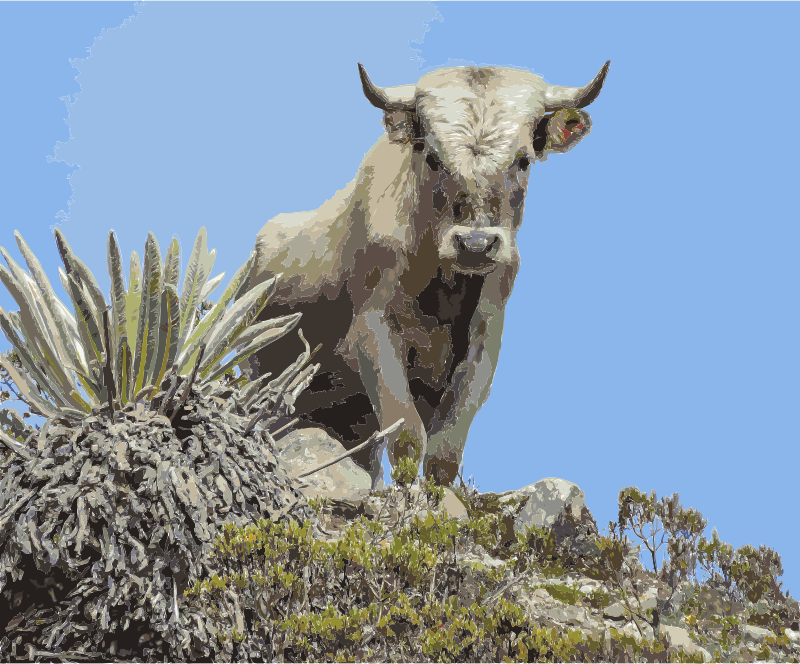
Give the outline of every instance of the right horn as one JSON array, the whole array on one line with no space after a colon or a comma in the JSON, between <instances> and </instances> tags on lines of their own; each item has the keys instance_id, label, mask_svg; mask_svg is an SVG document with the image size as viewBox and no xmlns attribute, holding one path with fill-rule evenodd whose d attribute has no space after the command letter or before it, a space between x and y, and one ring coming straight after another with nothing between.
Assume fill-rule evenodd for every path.
<instances>
[{"instance_id":1,"label":"right horn","mask_svg":"<svg viewBox=\"0 0 800 664\"><path fill-rule=\"evenodd\" d=\"M564 109L583 108L592 103L599 94L609 69L610 59L603 66L591 83L584 87L580 88L560 86L547 86L545 93L545 112L551 112Z\"/></svg>"},{"instance_id":2,"label":"right horn","mask_svg":"<svg viewBox=\"0 0 800 664\"><path fill-rule=\"evenodd\" d=\"M416 86L412 85L400 86L392 88L381 88L374 85L369 78L365 69L361 63L357 63L364 93L366 97L372 105L384 111L397 111L414 112L416 108Z\"/></svg>"}]
</instances>

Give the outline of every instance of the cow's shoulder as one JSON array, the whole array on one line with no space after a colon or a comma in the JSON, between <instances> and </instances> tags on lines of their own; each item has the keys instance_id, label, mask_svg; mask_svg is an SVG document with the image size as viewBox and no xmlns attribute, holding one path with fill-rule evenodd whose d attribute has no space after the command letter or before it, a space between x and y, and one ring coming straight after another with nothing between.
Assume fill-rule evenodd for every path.
<instances>
[{"instance_id":1,"label":"cow's shoulder","mask_svg":"<svg viewBox=\"0 0 800 664\"><path fill-rule=\"evenodd\" d=\"M319 295L333 297L342 287L349 273L348 267L352 266L354 257L369 240L365 229L354 230L351 223L353 182L318 209L308 212L295 212L277 215L264 224L256 240L256 262L255 271L260 282L277 274L283 275L273 296L273 301L299 301L316 300Z\"/></svg>"}]
</instances>

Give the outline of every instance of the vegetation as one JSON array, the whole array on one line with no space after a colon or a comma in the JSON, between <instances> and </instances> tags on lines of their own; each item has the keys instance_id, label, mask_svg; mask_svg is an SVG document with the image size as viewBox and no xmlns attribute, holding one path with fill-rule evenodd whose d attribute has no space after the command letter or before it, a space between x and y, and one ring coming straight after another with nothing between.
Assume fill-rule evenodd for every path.
<instances>
[{"instance_id":1,"label":"vegetation","mask_svg":"<svg viewBox=\"0 0 800 664\"><path fill-rule=\"evenodd\" d=\"M0 461L0 615L7 617L0 639L0 658L33 660L210 661L703 661L703 652L691 644L673 645L670 629L682 628L717 661L798 661L800 605L781 591L781 557L766 546L733 548L714 534L707 541L702 513L682 507L677 494L659 501L629 486L618 493L619 519L601 536L588 510L561 512L552 525L515 530L516 518L529 496L482 494L462 481L450 491L418 479L419 455L403 458L392 472L394 484L362 504L303 499L299 479L287 476L276 462L272 434L290 420L295 399L317 372L310 347L276 379L252 379L236 369L239 362L295 327L300 315L255 322L275 287L275 279L251 288L249 258L215 304L206 300L222 278L208 279L214 259L201 228L178 295L179 250L173 241L163 261L153 234L148 236L143 270L133 253L126 289L114 234L107 241L112 304L107 305L93 276L57 229L56 240L64 266L60 277L73 305L74 315L57 299L40 265L17 232L17 243L30 271L25 272L0 248L9 268L0 267L0 277L21 309L0 314L0 325L13 347L0 357L3 401L13 396L26 403L29 413L0 409L0 439L6 450ZM643 541L653 566L641 566L627 530ZM455 496L466 515L453 519L443 505ZM30 413L46 418L41 428L26 422ZM656 553L666 543L665 562L659 570Z\"/></svg>"},{"instance_id":2,"label":"vegetation","mask_svg":"<svg viewBox=\"0 0 800 664\"><path fill-rule=\"evenodd\" d=\"M797 602L782 595L775 577L781 573L779 565L764 570L762 562L776 557L744 547L731 556L736 562L719 558L718 550L728 551L715 534L711 545L701 538L696 550L697 560L709 570L722 563L730 589L727 615L709 614L708 591L713 584L698 584L680 607L672 605L677 584L655 609L642 610L641 587L657 581L631 554L630 541L615 536L629 525L631 515L663 516L668 531L683 523L700 525L700 513L679 508L676 496L662 504L673 507L662 512L633 487L620 491L620 522L609 524L610 535L589 538L595 549L588 555L575 553L587 542L576 530L565 538L556 534L571 519L562 516L554 528L529 528L512 538L496 498L476 494L462 483L458 493L467 505L468 519L459 521L436 509L445 491L423 481L415 507L410 485L417 472L412 462L405 458L392 474L395 484L376 496L383 502L378 512L349 519L337 538L322 542L311 535L311 521L274 524L263 521L243 528L227 527L215 542L213 572L187 590L187 621L200 633L208 629L214 647L201 655L225 661L275 660L288 661L703 661L702 655L674 647L659 628L660 617L689 629L699 643L716 645L713 661L798 661L798 650L784 633L800 618ZM596 635L580 629L557 629L535 615L521 598L540 588L561 603L602 610L616 601L640 631L638 636L613 628ZM680 537L681 547L670 541L670 558L662 570L681 570L666 577L679 580L691 570L682 563L694 559L691 541ZM766 625L776 633L757 648L748 648L742 636L744 623ZM323 533L335 520L336 507L325 501L312 501L314 509L323 520ZM603 581L600 588L587 593L563 582L577 575ZM504 562L494 570L474 560L480 550ZM391 504L404 506L387 525L381 518ZM748 606L744 616L729 613L736 597ZM645 625L655 627L650 638L642 636Z\"/></svg>"},{"instance_id":3,"label":"vegetation","mask_svg":"<svg viewBox=\"0 0 800 664\"><path fill-rule=\"evenodd\" d=\"M129 284L126 290L115 235L109 233L107 262L112 285L108 307L90 270L75 256L59 229L54 235L65 269L60 276L74 306L74 316L57 298L39 262L17 232L17 242L30 271L26 272L1 248L9 269L0 266L0 277L20 307L18 312L0 311L0 325L13 347L0 358L5 399L13 395L29 407L23 417L12 409L0 409L0 527L0 614L9 618L0 642L0 658L87 659L100 654L138 659L161 659L190 639L178 618L178 594L207 567L208 547L225 522L247 525L255 514L277 520L294 511L303 516L313 514L298 490L299 482L278 469L268 430L288 420L295 397L308 385L316 370L309 348L279 376L270 381L236 372L234 365L296 327L300 314L262 322L255 322L275 287L275 278L250 288L248 281L253 256L240 268L213 308L204 302L224 276L208 279L215 252L207 252L205 229L200 230L189 261L180 297L176 288L180 269L177 242L172 242L163 263L155 236L148 235L143 270L135 252L131 255ZM31 413L46 418L41 428L25 423Z\"/></svg>"}]
</instances>

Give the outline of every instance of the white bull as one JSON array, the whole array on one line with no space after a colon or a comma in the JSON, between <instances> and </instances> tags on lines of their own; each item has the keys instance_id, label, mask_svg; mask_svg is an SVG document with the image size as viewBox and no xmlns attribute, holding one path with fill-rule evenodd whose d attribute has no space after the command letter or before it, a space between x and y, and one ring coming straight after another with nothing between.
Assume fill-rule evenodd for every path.
<instances>
[{"instance_id":1,"label":"white bull","mask_svg":"<svg viewBox=\"0 0 800 664\"><path fill-rule=\"evenodd\" d=\"M423 453L423 472L445 486L456 479L471 422L488 396L499 356L505 308L520 264L516 236L521 224L531 165L554 152L567 152L591 131L591 119L583 109L598 96L609 67L608 61L588 86L575 88L548 85L538 76L519 69L463 67L442 69L424 75L417 84L379 89L358 64L366 99L384 112L385 135L367 154L354 181L315 211L277 215L258 234L251 285L282 272L283 277L263 318L303 311L302 327L311 345L324 344L316 360L322 370L296 403L302 426L321 426L350 448L403 417L409 434L389 442L389 461L394 467L400 456ZM286 337L250 362L250 369L261 374L297 355L299 340ZM377 479L381 460L366 450L353 458Z\"/></svg>"}]
</instances>

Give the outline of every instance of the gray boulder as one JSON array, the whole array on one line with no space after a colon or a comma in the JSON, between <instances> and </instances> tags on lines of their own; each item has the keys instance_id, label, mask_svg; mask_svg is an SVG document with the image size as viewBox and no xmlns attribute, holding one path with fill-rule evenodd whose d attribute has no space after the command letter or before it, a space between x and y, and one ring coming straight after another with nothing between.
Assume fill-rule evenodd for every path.
<instances>
[{"instance_id":1,"label":"gray boulder","mask_svg":"<svg viewBox=\"0 0 800 664\"><path fill-rule=\"evenodd\" d=\"M297 476L333 460L346 452L344 446L321 429L306 428L292 431L276 441L276 455L279 465L283 466L291 476ZM302 479L306 485L300 489L306 499L317 498L328 498L332 500L344 500L359 504L367 498L373 486L373 480L368 472L359 467L350 457ZM383 481L382 468L375 488L381 488Z\"/></svg>"},{"instance_id":2,"label":"gray boulder","mask_svg":"<svg viewBox=\"0 0 800 664\"><path fill-rule=\"evenodd\" d=\"M590 511L586 506L584 493L576 484L559 478L545 478L514 493L518 496L527 498L514 518L514 532L519 533L529 526L550 528L555 536L556 545L575 560L588 557L595 558L601 554L596 542L598 531L597 525Z\"/></svg>"}]
</instances>

